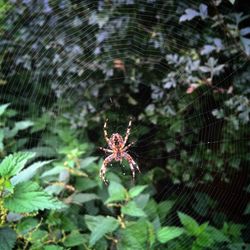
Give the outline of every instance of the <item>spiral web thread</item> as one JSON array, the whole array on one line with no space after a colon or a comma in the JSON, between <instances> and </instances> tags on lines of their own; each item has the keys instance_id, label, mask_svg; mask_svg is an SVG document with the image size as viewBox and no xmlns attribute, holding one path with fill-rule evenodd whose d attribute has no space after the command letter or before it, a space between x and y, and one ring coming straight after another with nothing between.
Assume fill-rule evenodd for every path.
<instances>
[{"instance_id":1,"label":"spiral web thread","mask_svg":"<svg viewBox=\"0 0 250 250\"><path fill-rule=\"evenodd\" d=\"M124 18L121 22L121 31L126 29L130 31L130 43L122 37L122 32L118 33L114 32L110 38L106 31L108 25L116 15L116 11L115 7L110 19L107 22L103 16L103 25L99 23L99 33L95 33L98 28L85 27L79 23L86 22L96 22L90 18L94 13L91 1L85 3L84 16L80 17L77 15L71 18L75 26L75 32L66 32L71 24L67 19L61 21L61 28L56 30L51 27L42 31L46 34L47 44L40 46L41 50L36 50L36 42L32 45L29 43L17 44L21 47L15 52L21 55L25 53L47 65L42 59L49 55L50 51L49 46L53 46L55 32L57 36L64 33L64 39L69 43L80 45L81 41L75 42L80 32L85 42L89 44L89 48L93 50L96 57L100 57L110 65L110 75L112 78L111 82L109 76L97 83L93 79L93 70L80 79L82 86L79 87L80 95L76 95L74 82L75 84L81 76L80 72L77 76L73 74L56 73L54 77L50 75L45 79L46 71L36 75L31 70L30 75L22 79L23 82L33 80L38 81L52 82L53 84L49 94L53 94L54 92L65 100L73 100L78 110L82 99L85 99L85 94L95 90L98 94L100 84L116 84L120 81L125 81L121 84L129 84L134 81L131 76L131 72L128 72L126 63L131 61L130 56L134 54L134 58L141 58L146 60L139 62L145 65L144 67L148 67L156 63L158 66L154 75L166 75L168 71L176 71L176 86L162 89L170 95L176 95L178 90L183 87L188 88L185 84L186 79L182 77L182 73L175 69L173 64L161 64L161 59L152 47L148 46L142 48L137 45L143 43L141 34L147 32L153 37L159 34L153 34L154 26L150 31L142 24L145 20L149 23L151 14L149 6L157 6L160 18L155 22L160 22L161 18L169 16L179 15L183 15L186 8L190 8L197 9L197 4L193 1L188 1L188 5L182 4L178 4L178 9L176 4L170 1L140 1L140 8L147 7L148 15L144 14L128 21L125 17L130 17L129 13L134 11L137 7L133 0L128 1L124 1L123 9L124 13ZM133 123L130 137L137 140L137 144L131 149L131 153L144 173L143 162L150 160L165 160L170 168L168 161L169 158L179 159L180 153L164 155L158 154L156 149L153 157L152 154L148 157L148 153L152 151L152 147L158 144L172 142L175 138L169 138L166 142L159 139L155 139L159 133L157 126L152 134L148 133L142 138L137 139L132 136L140 133L143 122L143 118ZM117 117L116 120L108 124L109 134L117 132L125 134L126 126L129 120L124 105L116 101L127 93L118 93L111 97L104 92L106 101L105 105L102 103L98 104L98 97L96 102L95 113L104 116L105 112L113 113ZM206 138L211 138L210 133L213 134L216 128L215 124L221 122L220 120L210 121L211 117L210 112L201 112L190 117L183 116L182 122L192 121L194 125L198 119L203 119L207 120L207 124L195 129L201 130L207 128L208 130L207 134L202 135L199 145L189 145L191 153L193 148L202 145L219 145L215 154L220 155L220 149L225 142L228 142L227 138L220 139L215 141L206 141ZM68 12L67 1L61 1L58 7L51 7L48 1L39 1L39 6L30 0L21 2L22 9L30 8L30 11L36 11L36 15L46 16L53 27L53 14L57 12ZM174 31L172 32L173 40L178 42L176 44L171 42L171 37L168 38L166 54L172 54L182 49L187 49L188 44L182 41L181 30L180 26L172 27ZM184 192L176 192L175 187L165 186L158 195L163 200L168 199L169 194L176 193L176 199L181 200L183 204L187 204L193 199L191 194L186 196ZM28 84L26 88L20 88L20 92L15 90L15 98L22 97L25 91L26 103L38 103L41 108L47 100L37 100L36 92L39 92L41 85L34 91L28 90ZM75 47L76 53L79 53L79 59L77 54L74 59L81 61L83 57L86 61L80 63L82 68L78 70L99 69L101 65L95 64L95 57L91 60L92 55L84 55L85 51L79 52L78 50L82 47ZM207 92L211 89L202 92L197 89L195 89L196 97L191 100L185 106L178 110L176 115L184 113L190 107L198 105L200 100L206 97ZM124 74L124 79L119 77L114 77L112 70L115 59L120 59L124 65L120 66ZM202 31L198 21L187 22L180 24L185 26L195 34L200 34ZM236 69L228 75L222 78L221 76L213 86L214 90L241 69ZM60 46L54 48L54 54L60 56L63 52L63 42L57 41ZM112 45L111 49L105 53L98 51L101 44ZM196 167L202 176L206 168L206 160ZM243 52L237 54L228 61L223 61L223 64L231 64L239 57L243 56ZM173 218L165 222L161 226L178 224L178 218ZM26 25L34 20L25 20L26 24L18 23L13 28L21 31L21 27ZM101 13L105 8L104 2L99 1L96 11ZM209 184L208 193L213 195L218 191L215 186ZM244 139L242 138L234 142L235 148L240 147ZM192 187L192 193L199 191L199 182ZM149 98L144 100L145 107L149 106L153 92ZM132 110L135 112L141 108L140 103L137 103ZM193 132L188 131L181 134L182 138L188 136ZM159 41L152 39L152 42L158 43L165 42L163 38L159 37ZM206 150L202 150L198 153L205 159ZM57 110L58 114L63 114L63 107L59 106ZM18 69L19 62L12 66L18 73ZM100 127L102 131L103 124L103 120L99 117ZM180 101L188 95L184 90L183 96L180 96ZM207 212L207 217L212 217L213 210ZM201 47L193 47L193 51L200 51ZM55 69L51 68L49 70L56 72L57 63L55 61ZM205 105L211 106L210 100L206 100ZM141 82L142 85L148 86L151 83ZM215 55L220 61L220 52ZM76 3L73 7L76 11L78 7ZM233 201L227 200L229 207ZM34 34L39 33L39 30L33 30ZM24 108L20 107L21 112L25 112ZM228 37L224 41L230 43ZM52 58L52 60L61 60L58 58ZM15 76L8 81L14 81ZM82 126L78 123L72 126ZM189 182L196 182L192 178ZM165 127L166 132L170 127ZM108 7L112 8L112 2ZM198 38L194 35L194 41ZM20 86L14 86L18 90ZM66 87L67 91L61 90ZM35 118L38 113L34 113ZM27 63L24 61L19 64ZM198 212L202 214L203 210ZM120 1L112 1L115 3ZM130 90L133 83L131 83Z\"/></svg>"}]
</instances>

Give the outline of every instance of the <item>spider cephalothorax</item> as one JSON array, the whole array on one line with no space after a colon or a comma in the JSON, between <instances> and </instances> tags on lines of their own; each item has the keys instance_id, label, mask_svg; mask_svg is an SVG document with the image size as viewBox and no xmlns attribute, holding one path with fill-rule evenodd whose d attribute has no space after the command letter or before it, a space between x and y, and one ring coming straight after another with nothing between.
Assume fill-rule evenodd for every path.
<instances>
[{"instance_id":1,"label":"spider cephalothorax","mask_svg":"<svg viewBox=\"0 0 250 250\"><path fill-rule=\"evenodd\" d=\"M140 170L138 166L133 159L127 152L128 148L135 143L133 142L126 146L127 141L130 133L131 125L132 121L130 119L129 123L124 140L123 137L118 133L116 133L112 134L110 138L108 138L107 129L107 119L104 125L104 136L107 143L110 149L103 148L101 147L100 149L107 153L111 153L104 161L100 170L100 177L106 184L105 175L105 174L107 170L107 165L113 160L118 161L122 161L123 158L128 161L131 169L133 178L135 177L135 167L140 173Z\"/></svg>"}]
</instances>

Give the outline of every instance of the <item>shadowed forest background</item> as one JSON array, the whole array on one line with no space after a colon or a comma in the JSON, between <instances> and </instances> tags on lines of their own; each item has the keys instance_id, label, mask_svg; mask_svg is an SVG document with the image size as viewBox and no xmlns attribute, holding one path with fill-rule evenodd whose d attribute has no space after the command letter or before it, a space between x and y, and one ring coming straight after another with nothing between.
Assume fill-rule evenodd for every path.
<instances>
[{"instance_id":1,"label":"shadowed forest background","mask_svg":"<svg viewBox=\"0 0 250 250\"><path fill-rule=\"evenodd\" d=\"M148 249L159 250L172 249L181 250L220 249L231 250L250 249L250 176L249 167L250 63L250 6L247 1L223 0L186 1L170 0L121 0L105 1L49 0L0 0L0 158L0 250L22 249L43 250L83 249L88 250L143 250ZM99 177L99 172L106 155L98 147L108 147L104 138L103 125L108 117L108 136L117 133L125 136L129 120L133 119L129 142L136 142L128 151L139 166L142 173L136 172L136 178L133 183L129 164L125 161L109 164L107 174L109 185L105 185Z\"/></svg>"}]
</instances>

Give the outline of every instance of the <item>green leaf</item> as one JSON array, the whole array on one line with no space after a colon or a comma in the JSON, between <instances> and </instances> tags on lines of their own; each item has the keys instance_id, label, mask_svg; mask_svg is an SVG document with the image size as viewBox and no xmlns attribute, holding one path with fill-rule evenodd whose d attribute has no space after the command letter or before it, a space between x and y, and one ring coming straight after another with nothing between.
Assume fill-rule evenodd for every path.
<instances>
[{"instance_id":1,"label":"green leaf","mask_svg":"<svg viewBox=\"0 0 250 250\"><path fill-rule=\"evenodd\" d=\"M29 121L18 121L20 122L16 122L14 128L9 131L8 130L8 134L7 132L5 136L7 138L11 138L15 136L18 132L18 131L27 129L28 128L33 125L33 122Z\"/></svg>"},{"instance_id":2,"label":"green leaf","mask_svg":"<svg viewBox=\"0 0 250 250\"><path fill-rule=\"evenodd\" d=\"M29 150L30 152L34 152L36 153L36 157L40 157L49 158L56 157L57 155L56 150L51 147L42 146L40 147L35 147Z\"/></svg>"},{"instance_id":3,"label":"green leaf","mask_svg":"<svg viewBox=\"0 0 250 250\"><path fill-rule=\"evenodd\" d=\"M247 207L245 209L244 214L250 214L250 203L248 203Z\"/></svg>"},{"instance_id":4,"label":"green leaf","mask_svg":"<svg viewBox=\"0 0 250 250\"><path fill-rule=\"evenodd\" d=\"M22 170L29 159L33 158L35 155L35 153L25 152L18 152L20 153L15 153L8 156L4 158L0 165L0 176L9 178L10 177L16 174Z\"/></svg>"},{"instance_id":5,"label":"green leaf","mask_svg":"<svg viewBox=\"0 0 250 250\"><path fill-rule=\"evenodd\" d=\"M3 185L3 186L6 192L7 190L8 192L13 193L14 189L14 187L11 183L10 180L6 179L8 180L4 180Z\"/></svg>"},{"instance_id":6,"label":"green leaf","mask_svg":"<svg viewBox=\"0 0 250 250\"><path fill-rule=\"evenodd\" d=\"M92 200L96 199L100 199L96 194L92 193L77 193L79 194L75 194L72 198L72 202L78 204L85 203Z\"/></svg>"},{"instance_id":7,"label":"green leaf","mask_svg":"<svg viewBox=\"0 0 250 250\"><path fill-rule=\"evenodd\" d=\"M234 240L240 240L241 235L241 231L245 228L245 225L232 223L228 223L224 222L223 229L221 230L225 233L224 234L231 236L231 238L234 238Z\"/></svg>"},{"instance_id":8,"label":"green leaf","mask_svg":"<svg viewBox=\"0 0 250 250\"><path fill-rule=\"evenodd\" d=\"M0 250L12 250L14 246L16 239L16 235L15 231L10 228L4 227L6 228L0 228L0 241L1 245L0 246Z\"/></svg>"},{"instance_id":9,"label":"green leaf","mask_svg":"<svg viewBox=\"0 0 250 250\"><path fill-rule=\"evenodd\" d=\"M233 6L235 2L235 0L229 0L229 1Z\"/></svg>"},{"instance_id":10,"label":"green leaf","mask_svg":"<svg viewBox=\"0 0 250 250\"><path fill-rule=\"evenodd\" d=\"M165 243L173 239L178 237L184 233L184 229L179 227L169 227L168 226L161 228L157 233L157 238L161 243Z\"/></svg>"},{"instance_id":11,"label":"green leaf","mask_svg":"<svg viewBox=\"0 0 250 250\"><path fill-rule=\"evenodd\" d=\"M204 193L198 192L194 194L196 195L195 196L196 202L194 202L192 206L195 212L199 214L199 215L203 217L206 216L210 209L214 207L216 203L206 194Z\"/></svg>"},{"instance_id":12,"label":"green leaf","mask_svg":"<svg viewBox=\"0 0 250 250\"><path fill-rule=\"evenodd\" d=\"M36 228L35 230L31 232L30 237L30 242L34 244L35 245L41 246L40 245L49 238L49 235L47 231L45 230L38 229Z\"/></svg>"},{"instance_id":13,"label":"green leaf","mask_svg":"<svg viewBox=\"0 0 250 250\"><path fill-rule=\"evenodd\" d=\"M82 160L81 160L80 164L80 168L84 169L88 167L89 166L99 158L97 157L96 157L90 156L92 157L88 157Z\"/></svg>"},{"instance_id":14,"label":"green leaf","mask_svg":"<svg viewBox=\"0 0 250 250\"><path fill-rule=\"evenodd\" d=\"M83 181L83 178L76 178L75 188L79 191L85 191L89 189L91 189L97 186L97 182L93 180L85 178Z\"/></svg>"},{"instance_id":15,"label":"green leaf","mask_svg":"<svg viewBox=\"0 0 250 250\"><path fill-rule=\"evenodd\" d=\"M27 168L20 172L15 176L12 179L11 177L11 182L14 186L15 185L22 182L30 180L37 172L40 168L53 161L40 161L33 164Z\"/></svg>"},{"instance_id":16,"label":"green leaf","mask_svg":"<svg viewBox=\"0 0 250 250\"><path fill-rule=\"evenodd\" d=\"M18 131L20 130L24 130L30 127L31 125L32 127L34 123L28 120L26 121L20 121L15 123L15 125L14 130Z\"/></svg>"},{"instance_id":17,"label":"green leaf","mask_svg":"<svg viewBox=\"0 0 250 250\"><path fill-rule=\"evenodd\" d=\"M10 196L9 196L4 199L4 205L9 211L19 213L25 213L32 212L40 210L49 209L60 209L65 207L65 205L61 202L51 196L40 188L37 183L28 181L29 182L20 183L16 185L14 189L14 193Z\"/></svg>"},{"instance_id":18,"label":"green leaf","mask_svg":"<svg viewBox=\"0 0 250 250\"><path fill-rule=\"evenodd\" d=\"M147 204L149 200L150 196L147 192L146 194L140 194L140 195L135 197L134 200L136 204L139 208L144 209Z\"/></svg>"},{"instance_id":19,"label":"green leaf","mask_svg":"<svg viewBox=\"0 0 250 250\"><path fill-rule=\"evenodd\" d=\"M23 237L30 232L35 229L38 224L39 223L37 219L29 217L25 218L23 218L17 225L16 230L17 234L22 236Z\"/></svg>"},{"instance_id":20,"label":"green leaf","mask_svg":"<svg viewBox=\"0 0 250 250\"><path fill-rule=\"evenodd\" d=\"M64 166L55 166L55 167L48 170L44 172L43 173L41 176L41 178L43 178L54 175L57 175L66 169L65 168Z\"/></svg>"},{"instance_id":21,"label":"green leaf","mask_svg":"<svg viewBox=\"0 0 250 250\"><path fill-rule=\"evenodd\" d=\"M154 220L157 215L158 217L157 208L158 204L156 203L154 199L150 199L147 203L145 207L143 208L148 217L153 220L153 218ZM137 206L141 208L138 204Z\"/></svg>"},{"instance_id":22,"label":"green leaf","mask_svg":"<svg viewBox=\"0 0 250 250\"><path fill-rule=\"evenodd\" d=\"M219 230L211 226L208 226L207 230L206 230L209 234L212 239L217 242L228 242L230 241L228 237Z\"/></svg>"},{"instance_id":23,"label":"green leaf","mask_svg":"<svg viewBox=\"0 0 250 250\"><path fill-rule=\"evenodd\" d=\"M134 201L132 201L128 202L125 206L123 206L121 211L123 212L121 213L128 215L138 217L146 216L145 212L140 208L138 207Z\"/></svg>"},{"instance_id":24,"label":"green leaf","mask_svg":"<svg viewBox=\"0 0 250 250\"><path fill-rule=\"evenodd\" d=\"M88 228L91 232L90 239L90 246L92 246L107 233L110 233L114 231L118 228L119 224L117 220L116 219L112 217L96 216L85 215L85 221Z\"/></svg>"},{"instance_id":25,"label":"green leaf","mask_svg":"<svg viewBox=\"0 0 250 250\"><path fill-rule=\"evenodd\" d=\"M205 232L209 224L209 222L206 222L202 224L199 226L199 234L204 232L204 230Z\"/></svg>"},{"instance_id":26,"label":"green leaf","mask_svg":"<svg viewBox=\"0 0 250 250\"><path fill-rule=\"evenodd\" d=\"M166 148L167 152L170 152L176 148L176 146L174 142L168 141L170 142L166 142Z\"/></svg>"},{"instance_id":27,"label":"green leaf","mask_svg":"<svg viewBox=\"0 0 250 250\"><path fill-rule=\"evenodd\" d=\"M171 210L174 205L175 202L170 200L168 200L166 201L160 202L158 205L158 209L157 207L158 213L160 218L165 218L165 217Z\"/></svg>"},{"instance_id":28,"label":"green leaf","mask_svg":"<svg viewBox=\"0 0 250 250\"><path fill-rule=\"evenodd\" d=\"M250 39L242 36L240 36L241 44L242 42L246 55L248 55L249 57L250 53Z\"/></svg>"},{"instance_id":29,"label":"green leaf","mask_svg":"<svg viewBox=\"0 0 250 250\"><path fill-rule=\"evenodd\" d=\"M48 245L44 247L43 250L64 250L64 248L60 246L54 245Z\"/></svg>"},{"instance_id":30,"label":"green leaf","mask_svg":"<svg viewBox=\"0 0 250 250\"><path fill-rule=\"evenodd\" d=\"M10 104L8 103L6 104L0 105L0 117L2 115Z\"/></svg>"},{"instance_id":31,"label":"green leaf","mask_svg":"<svg viewBox=\"0 0 250 250\"><path fill-rule=\"evenodd\" d=\"M183 121L181 120L176 120L178 121L173 121L172 125L170 126L169 130L174 133L180 133L182 131L183 125Z\"/></svg>"},{"instance_id":32,"label":"green leaf","mask_svg":"<svg viewBox=\"0 0 250 250\"><path fill-rule=\"evenodd\" d=\"M187 231L189 233L192 235L196 236L198 235L200 231L199 230L199 224L191 217L181 212L178 212L178 215L181 222L184 227Z\"/></svg>"},{"instance_id":33,"label":"green leaf","mask_svg":"<svg viewBox=\"0 0 250 250\"><path fill-rule=\"evenodd\" d=\"M111 182L108 188L108 192L110 197L107 199L105 203L108 203L116 201L121 201L126 199L126 196L127 192L125 188L119 183L115 182Z\"/></svg>"},{"instance_id":34,"label":"green leaf","mask_svg":"<svg viewBox=\"0 0 250 250\"><path fill-rule=\"evenodd\" d=\"M152 224L147 221L143 219L141 219L135 222L128 222L125 229L120 229L119 232L119 239L117 247L118 250L129 250L134 249L138 250L153 249L152 246L155 240L153 227Z\"/></svg>"},{"instance_id":35,"label":"green leaf","mask_svg":"<svg viewBox=\"0 0 250 250\"><path fill-rule=\"evenodd\" d=\"M4 139L4 130L2 129L0 129L0 151L3 151L4 147L3 141Z\"/></svg>"},{"instance_id":36,"label":"green leaf","mask_svg":"<svg viewBox=\"0 0 250 250\"><path fill-rule=\"evenodd\" d=\"M129 195L132 199L133 198L137 196L142 192L143 192L143 190L148 186L144 185L139 185L137 186L136 186L130 189L129 191Z\"/></svg>"},{"instance_id":37,"label":"green leaf","mask_svg":"<svg viewBox=\"0 0 250 250\"><path fill-rule=\"evenodd\" d=\"M194 245L195 244L196 245L197 244L198 246L202 246L203 248L210 247L213 245L214 241L214 240L209 233L205 232L204 232L200 234L199 235L195 241Z\"/></svg>"},{"instance_id":38,"label":"green leaf","mask_svg":"<svg viewBox=\"0 0 250 250\"><path fill-rule=\"evenodd\" d=\"M72 231L68 236L67 234L65 241L63 242L64 246L69 247L77 246L87 242L86 236L85 238L84 235L80 233L78 232L80 231Z\"/></svg>"}]
</instances>

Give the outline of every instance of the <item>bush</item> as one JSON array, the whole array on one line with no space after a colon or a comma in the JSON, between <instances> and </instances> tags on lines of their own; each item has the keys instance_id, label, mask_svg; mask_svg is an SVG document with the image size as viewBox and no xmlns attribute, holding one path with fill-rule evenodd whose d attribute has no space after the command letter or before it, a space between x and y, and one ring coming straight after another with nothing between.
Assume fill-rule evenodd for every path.
<instances>
[{"instance_id":1,"label":"bush","mask_svg":"<svg viewBox=\"0 0 250 250\"><path fill-rule=\"evenodd\" d=\"M248 201L249 185L249 143L247 139L249 132L249 73L250 35L248 8L243 1L170 1L93 1L60 0L56 1L24 1L0 2L1 35L0 112L0 150L2 161L0 167L1 218L0 241L5 242L2 249L193 249L241 249L249 247L249 205ZM109 117L108 134L125 131L131 115L133 123L129 140L137 142L130 152L143 171L132 184L127 161L110 165L106 174L110 184L106 187L98 177L104 156L96 148L105 145L102 131L104 120Z\"/></svg>"}]
</instances>

